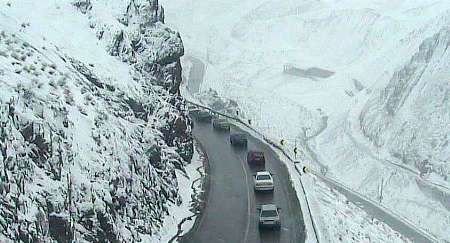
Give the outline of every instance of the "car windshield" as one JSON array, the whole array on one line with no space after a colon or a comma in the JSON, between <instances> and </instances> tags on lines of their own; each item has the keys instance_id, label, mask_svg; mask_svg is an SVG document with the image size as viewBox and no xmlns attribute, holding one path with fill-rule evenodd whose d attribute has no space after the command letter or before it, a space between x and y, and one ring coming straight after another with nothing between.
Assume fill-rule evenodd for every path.
<instances>
[{"instance_id":1,"label":"car windshield","mask_svg":"<svg viewBox=\"0 0 450 243\"><path fill-rule=\"evenodd\" d=\"M268 175L259 175L258 177L257 175L257 180L270 180L270 176Z\"/></svg>"},{"instance_id":2,"label":"car windshield","mask_svg":"<svg viewBox=\"0 0 450 243\"><path fill-rule=\"evenodd\" d=\"M261 212L261 217L276 217L278 215L277 212L278 211L272 210L265 210Z\"/></svg>"}]
</instances>

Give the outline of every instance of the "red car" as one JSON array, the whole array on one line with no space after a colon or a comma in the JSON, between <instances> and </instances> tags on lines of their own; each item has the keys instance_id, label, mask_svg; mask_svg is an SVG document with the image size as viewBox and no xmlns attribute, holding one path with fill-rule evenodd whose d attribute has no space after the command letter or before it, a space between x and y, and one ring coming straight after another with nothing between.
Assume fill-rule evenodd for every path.
<instances>
[{"instance_id":1,"label":"red car","mask_svg":"<svg viewBox=\"0 0 450 243\"><path fill-rule=\"evenodd\" d=\"M248 164L255 165L264 166L265 164L265 160L264 153L260 151L249 151L247 154L247 160Z\"/></svg>"}]
</instances>

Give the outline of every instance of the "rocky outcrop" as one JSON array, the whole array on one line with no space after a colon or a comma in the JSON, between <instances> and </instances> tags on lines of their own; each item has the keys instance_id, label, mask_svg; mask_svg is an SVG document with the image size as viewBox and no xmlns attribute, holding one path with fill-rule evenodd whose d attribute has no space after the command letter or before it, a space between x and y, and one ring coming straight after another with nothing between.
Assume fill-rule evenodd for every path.
<instances>
[{"instance_id":1,"label":"rocky outcrop","mask_svg":"<svg viewBox=\"0 0 450 243\"><path fill-rule=\"evenodd\" d=\"M120 16L112 22L105 21L97 16L95 11L99 8L98 1L74 1L73 6L86 16L100 41L106 44L106 52L111 54L111 59L119 59L131 66L132 78L127 89L108 80L91 65L60 51L64 48L43 49L33 44L34 40L10 31L2 31L0 35L0 125L0 242L4 239L26 242L125 242L141 242L158 231L171 203L179 206L180 200L175 169L184 170L184 165L190 162L193 151L193 142L184 99L178 94L181 80L181 67L179 59L184 52L180 35L163 25L164 13L157 1L129 0Z\"/></svg>"}]
</instances>

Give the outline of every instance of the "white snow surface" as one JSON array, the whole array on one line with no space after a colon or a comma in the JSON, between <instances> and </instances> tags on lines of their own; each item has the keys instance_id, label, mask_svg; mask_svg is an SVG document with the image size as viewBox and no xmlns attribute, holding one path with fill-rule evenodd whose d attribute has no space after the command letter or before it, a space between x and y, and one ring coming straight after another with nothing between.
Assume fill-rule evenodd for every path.
<instances>
[{"instance_id":1,"label":"white snow surface","mask_svg":"<svg viewBox=\"0 0 450 243\"><path fill-rule=\"evenodd\" d=\"M224 1L162 0L169 24L182 33L187 55L200 59L206 64L206 75L200 89L206 93L198 97L209 97L213 88L221 98L236 100L244 120L251 119L254 126L276 141L284 140L286 149L292 151L297 144L300 151L298 157L302 162L353 189L407 219L420 230L428 232L440 241L450 240L450 189L450 145L449 57L450 2L446 0L328 0L324 1L302 0L275 1L237 0ZM328 216L337 203L321 203L321 213ZM309 184L320 198L330 198L321 187ZM340 217L349 225L355 224L356 217ZM331 228L335 227L335 221L323 220ZM329 233L330 241L337 241L336 233ZM341 200L339 195L332 200Z\"/></svg>"},{"instance_id":2,"label":"white snow surface","mask_svg":"<svg viewBox=\"0 0 450 243\"><path fill-rule=\"evenodd\" d=\"M192 140L183 100L176 92L180 69L179 58L183 53L183 46L178 34L163 24L163 11L156 1L109 1L105 0L87 1L44 1L23 0L0 2L0 240L59 242L70 240L77 242L108 241L148 242L148 239L166 239L177 230L177 223L190 211L191 189L195 164L189 164L192 153Z\"/></svg>"}]
</instances>

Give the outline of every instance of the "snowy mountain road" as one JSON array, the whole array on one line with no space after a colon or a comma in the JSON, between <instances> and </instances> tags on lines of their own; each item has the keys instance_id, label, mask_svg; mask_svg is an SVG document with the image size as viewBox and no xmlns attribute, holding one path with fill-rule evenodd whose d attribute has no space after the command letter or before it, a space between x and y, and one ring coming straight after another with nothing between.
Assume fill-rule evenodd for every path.
<instances>
[{"instance_id":1,"label":"snowy mountain road","mask_svg":"<svg viewBox=\"0 0 450 243\"><path fill-rule=\"evenodd\" d=\"M210 123L197 123L194 127L194 136L202 145L208 155L210 184L207 193L206 204L202 213L198 218L192 230L182 237L182 242L304 242L305 238L304 225L300 206L286 168L275 153L266 145L255 138L248 136L248 150L253 149L264 151L266 158L266 169L274 174L275 189L273 193L255 193L253 189L253 175L257 170L250 168L246 162L247 149L232 148L229 143L229 133L214 131ZM257 206L266 203L274 203L281 208L280 213L282 224L281 231L258 230L258 211ZM232 130L239 129L232 126Z\"/></svg>"},{"instance_id":2,"label":"snowy mountain road","mask_svg":"<svg viewBox=\"0 0 450 243\"><path fill-rule=\"evenodd\" d=\"M328 185L341 193L346 196L347 199L361 208L372 217L381 221L385 223L395 230L414 242L432 242L437 241L433 237L418 229L413 225L405 219L398 215L397 215L378 204L368 199L356 192L350 189L338 182L328 177L322 175L313 171L310 172L315 175L321 179L328 184Z\"/></svg>"}]
</instances>

